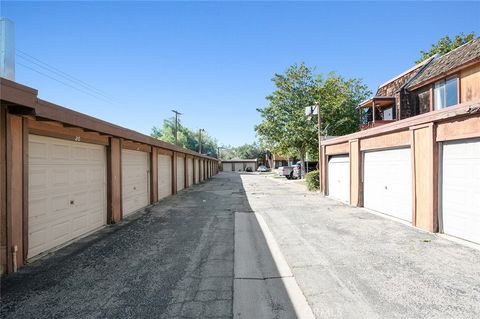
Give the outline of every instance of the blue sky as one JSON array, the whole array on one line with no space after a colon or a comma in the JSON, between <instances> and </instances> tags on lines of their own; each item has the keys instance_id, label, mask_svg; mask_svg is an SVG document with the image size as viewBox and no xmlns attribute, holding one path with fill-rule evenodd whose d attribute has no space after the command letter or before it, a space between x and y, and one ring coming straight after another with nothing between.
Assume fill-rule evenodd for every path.
<instances>
[{"instance_id":1,"label":"blue sky","mask_svg":"<svg viewBox=\"0 0 480 319\"><path fill-rule=\"evenodd\" d=\"M427 49L442 36L474 31L480 35L480 3L438 2L201 2L2 2L0 15L15 21L16 48L98 88L120 102L114 104L97 99L56 82L20 65L16 67L16 82L37 88L41 98L149 135L152 125L160 126L164 118L172 116L171 109L176 109L184 114L181 118L185 125L194 129L204 128L222 144L241 145L255 140L254 125L260 121L256 108L266 105L265 96L274 90L270 80L273 74L283 72L290 64L303 61L323 73L334 71L343 76L362 78L373 92L378 85L412 66L422 49ZM38 68L17 56L17 62Z\"/></svg>"}]
</instances>

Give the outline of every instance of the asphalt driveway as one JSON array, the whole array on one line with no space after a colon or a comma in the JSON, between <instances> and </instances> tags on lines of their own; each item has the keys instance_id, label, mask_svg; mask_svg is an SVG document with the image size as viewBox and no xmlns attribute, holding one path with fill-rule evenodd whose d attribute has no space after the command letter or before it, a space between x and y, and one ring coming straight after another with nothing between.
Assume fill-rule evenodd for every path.
<instances>
[{"instance_id":1,"label":"asphalt driveway","mask_svg":"<svg viewBox=\"0 0 480 319\"><path fill-rule=\"evenodd\" d=\"M315 193L309 193L297 182L263 176L243 175L242 179L252 209L266 221L308 302L317 318L480 318L480 251L473 249L358 208L353 208Z\"/></svg>"},{"instance_id":2,"label":"asphalt driveway","mask_svg":"<svg viewBox=\"0 0 480 319\"><path fill-rule=\"evenodd\" d=\"M2 293L1 312L3 318L135 318L218 317L227 318L232 316L234 211L250 211L238 174L225 178L216 178L182 192L165 200L142 213L132 216L130 221L108 227L23 268L17 273L2 280Z\"/></svg>"},{"instance_id":3,"label":"asphalt driveway","mask_svg":"<svg viewBox=\"0 0 480 319\"><path fill-rule=\"evenodd\" d=\"M169 198L120 224L106 227L98 232L30 264L14 274L2 279L1 318L232 318L247 318L252 309L261 309L264 318L293 318L293 314L312 313L318 318L480 318L480 251L450 241L360 209L352 208L314 193L308 193L300 184L253 174L224 173L203 184L195 186Z\"/></svg>"}]
</instances>

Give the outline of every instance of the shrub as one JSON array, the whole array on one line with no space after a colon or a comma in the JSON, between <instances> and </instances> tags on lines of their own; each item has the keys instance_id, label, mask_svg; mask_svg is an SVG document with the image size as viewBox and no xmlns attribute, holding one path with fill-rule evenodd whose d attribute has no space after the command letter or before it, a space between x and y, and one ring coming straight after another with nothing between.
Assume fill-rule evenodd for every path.
<instances>
[{"instance_id":1,"label":"shrub","mask_svg":"<svg viewBox=\"0 0 480 319\"><path fill-rule=\"evenodd\" d=\"M319 171L317 170L313 171L312 171L306 174L306 185L308 190L311 191L315 191L319 189Z\"/></svg>"}]
</instances>

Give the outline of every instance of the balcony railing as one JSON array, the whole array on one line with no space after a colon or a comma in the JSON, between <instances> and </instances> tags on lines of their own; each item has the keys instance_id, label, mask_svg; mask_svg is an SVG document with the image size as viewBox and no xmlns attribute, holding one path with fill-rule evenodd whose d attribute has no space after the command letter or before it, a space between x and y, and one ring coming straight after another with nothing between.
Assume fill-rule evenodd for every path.
<instances>
[{"instance_id":1,"label":"balcony railing","mask_svg":"<svg viewBox=\"0 0 480 319\"><path fill-rule=\"evenodd\" d=\"M394 122L396 120L375 120L375 122L369 122L366 124L360 124L359 126L360 130L363 130L371 128L376 127L390 123Z\"/></svg>"}]
</instances>

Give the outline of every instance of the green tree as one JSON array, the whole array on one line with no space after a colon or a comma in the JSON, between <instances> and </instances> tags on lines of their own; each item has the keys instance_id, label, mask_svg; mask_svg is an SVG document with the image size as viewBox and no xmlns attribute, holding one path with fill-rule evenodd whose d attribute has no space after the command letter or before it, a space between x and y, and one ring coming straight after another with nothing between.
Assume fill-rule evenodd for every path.
<instances>
[{"instance_id":1,"label":"green tree","mask_svg":"<svg viewBox=\"0 0 480 319\"><path fill-rule=\"evenodd\" d=\"M266 151L262 149L258 143L255 142L250 144L244 144L237 147L225 146L221 147L221 158L226 160L237 159L258 159L259 162L263 162L265 158Z\"/></svg>"},{"instance_id":2,"label":"green tree","mask_svg":"<svg viewBox=\"0 0 480 319\"><path fill-rule=\"evenodd\" d=\"M246 144L239 146L235 148L235 157L241 159L258 159L259 161L263 161L265 157L265 151L261 149L259 145L255 142L251 144Z\"/></svg>"},{"instance_id":3,"label":"green tree","mask_svg":"<svg viewBox=\"0 0 480 319\"><path fill-rule=\"evenodd\" d=\"M198 152L199 148L199 133L192 130L182 125L181 121L178 122L177 145ZM164 120L161 128L153 127L152 129L151 136L160 140L173 144L175 143L175 118ZM202 153L212 156L217 156L217 141L206 132L202 131Z\"/></svg>"},{"instance_id":4,"label":"green tree","mask_svg":"<svg viewBox=\"0 0 480 319\"><path fill-rule=\"evenodd\" d=\"M421 57L416 62L417 64L427 59L432 56L437 55L435 54L443 55L451 51L472 40L475 39L476 36L474 32L472 32L464 36L464 32L457 35L452 39L447 35L438 40L437 43L431 45L431 48L427 51L420 51Z\"/></svg>"},{"instance_id":5,"label":"green tree","mask_svg":"<svg viewBox=\"0 0 480 319\"><path fill-rule=\"evenodd\" d=\"M333 73L324 78L320 75L316 75L313 70L302 63L295 64L288 68L284 74L275 74L272 80L276 88L274 92L266 98L269 103L266 107L257 109L262 118L262 122L255 127L258 136L263 146L273 152L279 154L293 156L300 156L301 161L304 162L306 152L312 155L318 153L318 139L317 122L315 118L309 120L304 113L304 107L313 105L317 102L319 103L322 117L322 130L328 131L328 135L343 135L357 131L357 113L356 106L372 93L367 88L360 79L346 79Z\"/></svg>"}]
</instances>

